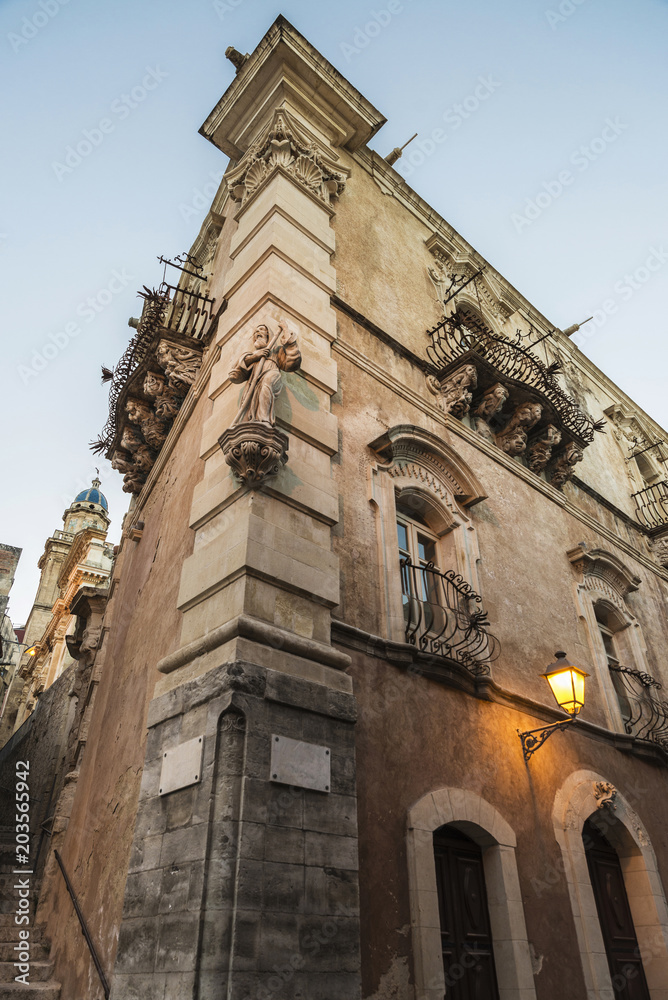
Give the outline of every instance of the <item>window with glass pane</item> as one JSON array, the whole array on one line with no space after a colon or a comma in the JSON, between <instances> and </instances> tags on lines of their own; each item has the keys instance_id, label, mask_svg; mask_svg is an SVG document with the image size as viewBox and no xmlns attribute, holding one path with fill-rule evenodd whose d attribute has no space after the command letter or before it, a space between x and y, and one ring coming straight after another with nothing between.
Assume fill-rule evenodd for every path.
<instances>
[{"instance_id":1,"label":"window with glass pane","mask_svg":"<svg viewBox=\"0 0 668 1000\"><path fill-rule=\"evenodd\" d=\"M402 595L405 621L416 620L416 614L425 630L430 630L433 626L438 602L436 557L436 539L427 535L423 527L406 518L402 518L397 521L397 529L399 553L402 566Z\"/></svg>"}]
</instances>

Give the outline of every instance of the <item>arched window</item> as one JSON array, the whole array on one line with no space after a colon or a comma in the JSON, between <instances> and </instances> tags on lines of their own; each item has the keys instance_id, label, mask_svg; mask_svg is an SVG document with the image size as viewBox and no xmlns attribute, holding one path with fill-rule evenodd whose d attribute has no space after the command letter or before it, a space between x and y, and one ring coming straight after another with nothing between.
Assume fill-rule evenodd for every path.
<instances>
[{"instance_id":1,"label":"arched window","mask_svg":"<svg viewBox=\"0 0 668 1000\"><path fill-rule=\"evenodd\" d=\"M456 1000L467 1000L479 997L488 1000L498 1000L498 989L484 870L482 849L472 839L452 826L444 826L434 832L433 839L441 934L441 947L446 993Z\"/></svg>"},{"instance_id":2,"label":"arched window","mask_svg":"<svg viewBox=\"0 0 668 1000\"><path fill-rule=\"evenodd\" d=\"M498 644L488 633L479 590L477 567L479 556L474 525L466 510L485 497L475 476L453 449L433 434L415 426L401 425L389 431L370 446L386 461L371 468L371 499L377 514L379 569L384 620L379 627L390 640L413 644L418 650L457 660L473 672L489 672L488 662L496 656Z\"/></svg>"},{"instance_id":3,"label":"arched window","mask_svg":"<svg viewBox=\"0 0 668 1000\"><path fill-rule=\"evenodd\" d=\"M645 974L619 856L592 817L585 822L583 829L583 840L591 884L595 900L613 988L620 1000L650 1000Z\"/></svg>"}]
</instances>

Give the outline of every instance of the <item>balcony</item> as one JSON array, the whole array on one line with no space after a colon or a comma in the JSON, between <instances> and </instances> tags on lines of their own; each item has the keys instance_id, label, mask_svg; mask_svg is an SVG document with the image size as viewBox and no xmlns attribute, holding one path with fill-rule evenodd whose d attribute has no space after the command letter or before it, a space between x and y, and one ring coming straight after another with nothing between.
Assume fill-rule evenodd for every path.
<instances>
[{"instance_id":1,"label":"balcony","mask_svg":"<svg viewBox=\"0 0 668 1000\"><path fill-rule=\"evenodd\" d=\"M663 686L648 674L638 670L619 665L609 664L621 709L625 732L640 740L652 742L668 753L668 704L660 699L657 693Z\"/></svg>"},{"instance_id":2,"label":"balcony","mask_svg":"<svg viewBox=\"0 0 668 1000\"><path fill-rule=\"evenodd\" d=\"M448 658L461 664L476 675L489 673L489 663L499 655L500 649L498 640L488 632L488 618L482 607L482 599L463 579L452 570L441 572L431 563L417 565L405 558L400 561L406 641L423 652Z\"/></svg>"},{"instance_id":3,"label":"balcony","mask_svg":"<svg viewBox=\"0 0 668 1000\"><path fill-rule=\"evenodd\" d=\"M636 516L639 522L649 529L657 529L668 527L668 485L667 481L661 481L642 490L632 494L636 507Z\"/></svg>"}]
</instances>

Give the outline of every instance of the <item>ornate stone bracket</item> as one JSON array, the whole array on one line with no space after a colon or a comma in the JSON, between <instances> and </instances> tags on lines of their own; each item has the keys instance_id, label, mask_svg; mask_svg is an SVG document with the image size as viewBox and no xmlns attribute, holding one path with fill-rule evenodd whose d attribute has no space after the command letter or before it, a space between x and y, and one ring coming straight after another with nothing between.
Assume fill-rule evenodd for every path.
<instances>
[{"instance_id":1,"label":"ornate stone bracket","mask_svg":"<svg viewBox=\"0 0 668 1000\"><path fill-rule=\"evenodd\" d=\"M219 443L227 463L240 481L252 489L258 489L270 478L276 475L287 461L288 453L288 437L269 424L259 421L248 421L231 427L220 436Z\"/></svg>"},{"instance_id":2,"label":"ornate stone bracket","mask_svg":"<svg viewBox=\"0 0 668 1000\"><path fill-rule=\"evenodd\" d=\"M347 177L345 173L336 169L334 161L313 143L308 141L289 113L283 109L277 109L269 127L260 138L251 146L239 165L227 174L228 188L233 199L243 204L277 169L282 169L300 184L327 204L343 191Z\"/></svg>"},{"instance_id":3,"label":"ornate stone bracket","mask_svg":"<svg viewBox=\"0 0 668 1000\"><path fill-rule=\"evenodd\" d=\"M550 400L542 397L538 391L518 386L517 380L503 379L492 381L496 372L492 366L477 357L475 364L470 360L450 369L445 377L439 378L432 374L426 376L427 388L437 399L439 408L445 413L469 423L483 439L513 457L524 457L529 468L537 474L545 473L549 482L559 490L574 476L574 467L583 457L584 449L581 443L564 437L564 432L557 424L559 417ZM510 410L510 416L505 415L504 410Z\"/></svg>"}]
</instances>

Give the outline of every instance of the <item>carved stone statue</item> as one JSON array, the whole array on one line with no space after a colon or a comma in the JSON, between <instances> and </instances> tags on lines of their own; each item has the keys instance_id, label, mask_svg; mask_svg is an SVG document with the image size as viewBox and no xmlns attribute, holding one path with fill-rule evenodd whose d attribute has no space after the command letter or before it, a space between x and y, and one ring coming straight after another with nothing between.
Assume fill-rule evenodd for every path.
<instances>
[{"instance_id":1,"label":"carved stone statue","mask_svg":"<svg viewBox=\"0 0 668 1000\"><path fill-rule=\"evenodd\" d=\"M562 434L554 425L550 424L541 432L541 436L534 441L530 446L528 452L528 464L532 471L538 473L546 467L551 457L552 453L553 447L560 443Z\"/></svg>"},{"instance_id":2,"label":"carved stone statue","mask_svg":"<svg viewBox=\"0 0 668 1000\"><path fill-rule=\"evenodd\" d=\"M259 421L273 426L275 422L275 401L282 388L281 371L296 371L301 365L301 356L294 334L283 334L283 327L279 325L278 332L271 340L268 327L264 324L257 327L253 335L253 351L243 354L236 366L229 374L230 380L235 383L247 382L238 411L232 426L245 422Z\"/></svg>"},{"instance_id":3,"label":"carved stone statue","mask_svg":"<svg viewBox=\"0 0 668 1000\"><path fill-rule=\"evenodd\" d=\"M446 413L450 413L460 419L468 412L472 398L472 391L477 385L477 370L472 364L465 364L453 374L440 383L434 377L428 377L427 383L431 392L438 395L439 407Z\"/></svg>"},{"instance_id":4,"label":"carved stone statue","mask_svg":"<svg viewBox=\"0 0 668 1000\"><path fill-rule=\"evenodd\" d=\"M202 359L201 352L173 344L166 341L161 341L156 352L156 360L166 373L169 385L176 388L180 385L188 388L194 383L201 365Z\"/></svg>"},{"instance_id":5,"label":"carved stone statue","mask_svg":"<svg viewBox=\"0 0 668 1000\"><path fill-rule=\"evenodd\" d=\"M497 382L486 391L474 411L475 423L475 429L477 433L491 443L495 441L494 435L489 425L489 420L500 412L509 397L509 390L503 385Z\"/></svg>"},{"instance_id":6,"label":"carved stone statue","mask_svg":"<svg viewBox=\"0 0 668 1000\"><path fill-rule=\"evenodd\" d=\"M553 486L559 489L569 480L571 479L574 473L574 466L583 459L583 449L574 442L569 442L564 450L558 457L550 480Z\"/></svg>"},{"instance_id":7,"label":"carved stone statue","mask_svg":"<svg viewBox=\"0 0 668 1000\"><path fill-rule=\"evenodd\" d=\"M521 454L526 450L528 430L536 424L542 415L542 406L538 403L528 401L518 406L505 428L496 436L496 443L503 451L512 456L516 456Z\"/></svg>"}]
</instances>

